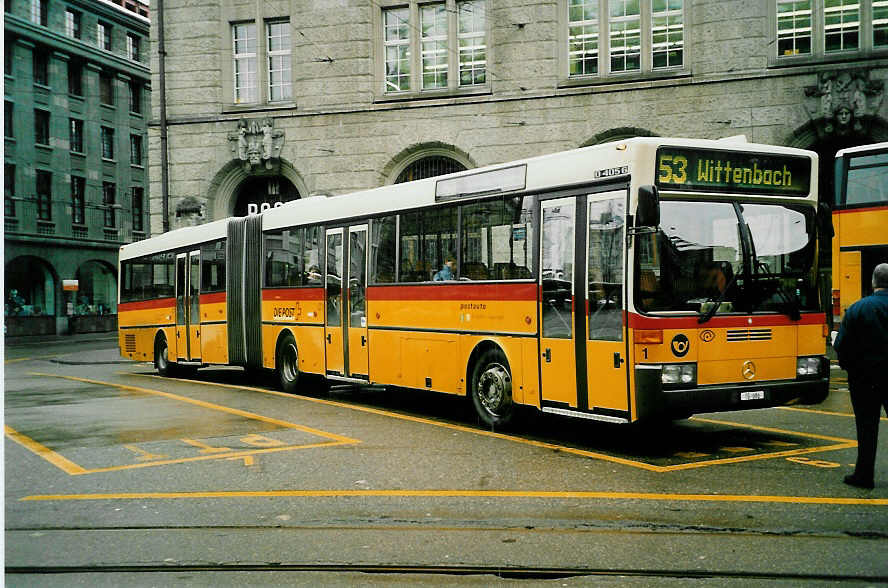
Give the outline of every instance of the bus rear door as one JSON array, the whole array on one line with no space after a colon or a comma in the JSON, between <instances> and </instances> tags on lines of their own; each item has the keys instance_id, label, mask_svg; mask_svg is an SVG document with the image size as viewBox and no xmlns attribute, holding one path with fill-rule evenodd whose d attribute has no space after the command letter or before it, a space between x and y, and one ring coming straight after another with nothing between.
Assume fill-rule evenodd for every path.
<instances>
[{"instance_id":1,"label":"bus rear door","mask_svg":"<svg viewBox=\"0 0 888 588\"><path fill-rule=\"evenodd\" d=\"M366 255L368 228L367 224L349 227L348 273L347 278L348 284L346 306L348 310L348 323L347 327L348 353L347 371L350 378L369 379L368 333L366 311L366 271L367 259Z\"/></svg>"}]
</instances>

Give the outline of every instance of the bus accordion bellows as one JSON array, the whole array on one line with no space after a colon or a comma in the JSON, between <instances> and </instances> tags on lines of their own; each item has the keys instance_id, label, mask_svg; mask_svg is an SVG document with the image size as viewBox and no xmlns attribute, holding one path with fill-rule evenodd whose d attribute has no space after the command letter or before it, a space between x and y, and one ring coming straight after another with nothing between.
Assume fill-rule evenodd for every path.
<instances>
[{"instance_id":1,"label":"bus accordion bellows","mask_svg":"<svg viewBox=\"0 0 888 588\"><path fill-rule=\"evenodd\" d=\"M840 150L835 157L835 199L832 205L835 234L832 250L832 306L833 320L838 323L849 306L864 296L872 293L871 277L875 266L888 261L888 143L878 143Z\"/></svg>"},{"instance_id":2,"label":"bus accordion bellows","mask_svg":"<svg viewBox=\"0 0 888 588\"><path fill-rule=\"evenodd\" d=\"M308 375L334 381L425 390L468 396L485 424L503 425L521 405L549 413L615 423L685 417L694 413L768 407L797 401L818 403L827 395L829 370L825 354L826 322L818 281L817 252L826 236L817 205L817 156L812 152L740 141L636 138L339 196L306 198L254 215L180 229L120 248L119 344L124 357L153 363L162 375L214 364L274 370L284 391L298 392Z\"/></svg>"}]
</instances>

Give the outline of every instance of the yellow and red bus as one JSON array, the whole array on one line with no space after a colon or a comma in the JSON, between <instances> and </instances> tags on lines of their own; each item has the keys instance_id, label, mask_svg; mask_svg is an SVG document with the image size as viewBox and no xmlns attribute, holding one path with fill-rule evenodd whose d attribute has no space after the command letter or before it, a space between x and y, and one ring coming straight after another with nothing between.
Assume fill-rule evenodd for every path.
<instances>
[{"instance_id":1,"label":"yellow and red bus","mask_svg":"<svg viewBox=\"0 0 888 588\"><path fill-rule=\"evenodd\" d=\"M833 320L838 324L848 307L862 297L872 293L871 277L875 266L888 261L888 143L879 143L840 150L835 157L835 199L832 204L835 233L832 250L832 296Z\"/></svg>"},{"instance_id":2,"label":"yellow and red bus","mask_svg":"<svg viewBox=\"0 0 888 588\"><path fill-rule=\"evenodd\" d=\"M306 198L254 215L177 230L120 248L120 348L126 358L153 361L162 375L213 364L244 366L248 370L275 370L284 390L297 392L308 374L332 381L426 390L469 397L485 424L508 423L518 405L556 414L617 423L823 400L828 390L825 313L819 293L817 263L822 219L817 212L817 154L795 149L730 141L636 138L340 196Z\"/></svg>"}]
</instances>

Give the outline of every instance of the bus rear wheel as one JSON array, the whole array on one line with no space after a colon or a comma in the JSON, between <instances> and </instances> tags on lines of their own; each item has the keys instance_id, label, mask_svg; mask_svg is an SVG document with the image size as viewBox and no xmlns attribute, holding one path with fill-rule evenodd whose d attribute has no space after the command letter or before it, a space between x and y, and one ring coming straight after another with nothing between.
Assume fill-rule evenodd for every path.
<instances>
[{"instance_id":1,"label":"bus rear wheel","mask_svg":"<svg viewBox=\"0 0 888 588\"><path fill-rule=\"evenodd\" d=\"M283 391L290 393L295 393L297 389L299 379L298 352L295 341L292 337L288 337L282 341L278 347L276 361L276 369L280 385Z\"/></svg>"},{"instance_id":2,"label":"bus rear wheel","mask_svg":"<svg viewBox=\"0 0 888 588\"><path fill-rule=\"evenodd\" d=\"M473 404L477 413L485 424L492 426L504 426L511 422L515 409L512 399L512 380L507 361L503 352L498 349L491 349L484 352L474 366L471 382L471 392Z\"/></svg>"}]
</instances>

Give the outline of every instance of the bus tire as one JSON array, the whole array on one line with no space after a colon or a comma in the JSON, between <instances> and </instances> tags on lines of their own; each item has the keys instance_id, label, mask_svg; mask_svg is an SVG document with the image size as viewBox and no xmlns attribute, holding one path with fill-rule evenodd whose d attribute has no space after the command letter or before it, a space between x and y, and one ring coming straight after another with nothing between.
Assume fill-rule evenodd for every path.
<instances>
[{"instance_id":1,"label":"bus tire","mask_svg":"<svg viewBox=\"0 0 888 588\"><path fill-rule=\"evenodd\" d=\"M278 346L276 354L276 370L281 388L284 392L293 393L297 391L300 373L299 374L298 353L295 341L292 336L289 335L282 339Z\"/></svg>"},{"instance_id":2,"label":"bus tire","mask_svg":"<svg viewBox=\"0 0 888 588\"><path fill-rule=\"evenodd\" d=\"M483 352L475 364L472 372L471 385L471 393L473 404L477 413L483 422L492 427L503 427L511 422L515 412L515 408L512 398L512 379L507 360L503 352L498 347Z\"/></svg>"},{"instance_id":3,"label":"bus tire","mask_svg":"<svg viewBox=\"0 0 888 588\"><path fill-rule=\"evenodd\" d=\"M175 376L176 364L169 361L169 347L165 335L161 334L155 339L154 359L154 363L159 375L166 377Z\"/></svg>"}]
</instances>

